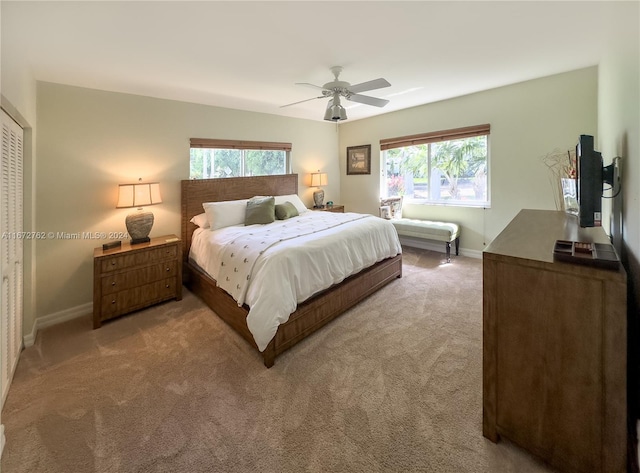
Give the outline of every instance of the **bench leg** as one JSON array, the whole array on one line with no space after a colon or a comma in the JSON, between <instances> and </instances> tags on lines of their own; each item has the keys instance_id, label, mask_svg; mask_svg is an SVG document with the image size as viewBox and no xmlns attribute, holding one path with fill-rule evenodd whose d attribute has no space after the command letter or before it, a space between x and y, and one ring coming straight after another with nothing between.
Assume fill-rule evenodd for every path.
<instances>
[{"instance_id":1,"label":"bench leg","mask_svg":"<svg viewBox=\"0 0 640 473\"><path fill-rule=\"evenodd\" d=\"M451 246L451 242L446 242L446 259L447 263L450 263L450 256Z\"/></svg>"},{"instance_id":2,"label":"bench leg","mask_svg":"<svg viewBox=\"0 0 640 473\"><path fill-rule=\"evenodd\" d=\"M458 236L455 240L455 253L457 257L459 254L459 238Z\"/></svg>"}]
</instances>

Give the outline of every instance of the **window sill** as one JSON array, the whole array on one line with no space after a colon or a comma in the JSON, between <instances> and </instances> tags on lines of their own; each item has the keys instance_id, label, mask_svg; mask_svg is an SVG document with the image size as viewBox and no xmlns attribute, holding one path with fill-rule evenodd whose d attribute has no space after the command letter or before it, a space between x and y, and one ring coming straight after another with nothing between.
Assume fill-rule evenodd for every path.
<instances>
[{"instance_id":1,"label":"window sill","mask_svg":"<svg viewBox=\"0 0 640 473\"><path fill-rule=\"evenodd\" d=\"M418 199L410 199L404 198L404 204L408 204L430 206L454 207L477 208L489 209L491 206L490 202L481 202L459 201L430 201Z\"/></svg>"}]
</instances>

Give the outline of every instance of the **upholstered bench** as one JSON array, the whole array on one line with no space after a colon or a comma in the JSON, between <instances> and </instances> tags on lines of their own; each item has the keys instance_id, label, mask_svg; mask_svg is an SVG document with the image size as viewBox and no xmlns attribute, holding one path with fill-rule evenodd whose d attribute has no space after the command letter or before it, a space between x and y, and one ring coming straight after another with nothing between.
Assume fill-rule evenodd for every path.
<instances>
[{"instance_id":1,"label":"upholstered bench","mask_svg":"<svg viewBox=\"0 0 640 473\"><path fill-rule=\"evenodd\" d=\"M460 228L457 224L453 223L404 218L398 218L391 220L396 229L399 236L404 236L427 240L443 241L446 245L446 254L447 262L450 262L451 242L455 242L455 254L459 255L459 238Z\"/></svg>"}]
</instances>

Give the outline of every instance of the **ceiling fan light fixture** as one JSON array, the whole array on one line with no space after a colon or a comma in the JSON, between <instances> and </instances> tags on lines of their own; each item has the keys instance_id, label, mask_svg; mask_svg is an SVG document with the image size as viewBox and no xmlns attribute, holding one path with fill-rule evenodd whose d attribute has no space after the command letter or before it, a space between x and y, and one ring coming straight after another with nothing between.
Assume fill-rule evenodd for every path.
<instances>
[{"instance_id":1,"label":"ceiling fan light fixture","mask_svg":"<svg viewBox=\"0 0 640 473\"><path fill-rule=\"evenodd\" d=\"M324 120L331 121L341 121L347 119L346 111L344 107L340 103L339 97L335 97L334 99L329 101L326 111L325 110Z\"/></svg>"}]
</instances>

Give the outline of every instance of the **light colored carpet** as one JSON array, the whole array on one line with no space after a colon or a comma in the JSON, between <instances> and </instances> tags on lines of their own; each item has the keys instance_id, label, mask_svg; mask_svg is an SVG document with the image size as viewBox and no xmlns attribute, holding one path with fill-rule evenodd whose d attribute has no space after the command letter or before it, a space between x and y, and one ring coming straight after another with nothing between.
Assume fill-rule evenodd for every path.
<instances>
[{"instance_id":1,"label":"light colored carpet","mask_svg":"<svg viewBox=\"0 0 640 473\"><path fill-rule=\"evenodd\" d=\"M481 261L457 256L446 266L440 253L405 248L404 275L280 357L273 368L266 369L257 353L187 290L182 302L169 302L107 323L100 330L92 330L89 315L40 331L35 345L24 350L2 415L7 441L1 463L3 473L36 472L443 472L539 472L552 470L509 442L493 444L482 436L482 296Z\"/></svg>"}]
</instances>

